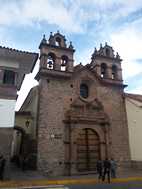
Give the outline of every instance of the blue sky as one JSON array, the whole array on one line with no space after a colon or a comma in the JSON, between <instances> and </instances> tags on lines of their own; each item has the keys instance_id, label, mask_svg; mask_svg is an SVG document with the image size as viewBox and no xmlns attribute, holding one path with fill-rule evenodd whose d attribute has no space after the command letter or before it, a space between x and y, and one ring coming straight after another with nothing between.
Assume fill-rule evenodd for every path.
<instances>
[{"instance_id":1,"label":"blue sky","mask_svg":"<svg viewBox=\"0 0 142 189\"><path fill-rule=\"evenodd\" d=\"M141 0L98 0L44 0L6 0L3 4L3 0L0 0L1 9L0 14L0 45L28 51L39 52L38 47L44 33L48 39L48 37L51 31L55 32L58 30L65 35L68 40L73 42L73 44L76 50L75 55L75 64L82 62L84 64L89 63L91 55L95 47L99 48L101 42L103 44L106 42L113 47L115 51L119 53L123 61L122 65L124 82L128 85L127 91L129 92L142 94L142 4ZM17 108L31 87L36 84L33 80L34 74L30 74L26 78L26 80L23 85L18 104ZM34 72L35 73L37 70L37 66Z\"/></svg>"}]
</instances>

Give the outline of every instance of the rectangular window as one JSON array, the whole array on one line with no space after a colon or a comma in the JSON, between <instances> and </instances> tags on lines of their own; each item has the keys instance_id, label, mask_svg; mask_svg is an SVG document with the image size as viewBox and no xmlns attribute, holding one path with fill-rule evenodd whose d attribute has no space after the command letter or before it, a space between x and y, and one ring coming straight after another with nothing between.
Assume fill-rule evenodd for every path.
<instances>
[{"instance_id":1,"label":"rectangular window","mask_svg":"<svg viewBox=\"0 0 142 189\"><path fill-rule=\"evenodd\" d=\"M10 70L6 70L4 71L3 84L7 84L14 85L15 83L15 72Z\"/></svg>"},{"instance_id":2,"label":"rectangular window","mask_svg":"<svg viewBox=\"0 0 142 189\"><path fill-rule=\"evenodd\" d=\"M0 85L3 81L3 70L0 69Z\"/></svg>"}]
</instances>

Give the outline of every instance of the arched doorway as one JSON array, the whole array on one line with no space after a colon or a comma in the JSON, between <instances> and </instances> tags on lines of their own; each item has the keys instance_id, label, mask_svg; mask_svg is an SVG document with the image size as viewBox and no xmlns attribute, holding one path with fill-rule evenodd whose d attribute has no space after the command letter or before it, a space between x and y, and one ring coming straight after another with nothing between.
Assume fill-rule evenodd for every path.
<instances>
[{"instance_id":1,"label":"arched doorway","mask_svg":"<svg viewBox=\"0 0 142 189\"><path fill-rule=\"evenodd\" d=\"M24 142L25 130L19 126L14 126L13 139L12 143L11 156L12 158L16 156L18 156L22 154L23 142Z\"/></svg>"},{"instance_id":2,"label":"arched doorway","mask_svg":"<svg viewBox=\"0 0 142 189\"><path fill-rule=\"evenodd\" d=\"M100 140L98 135L94 130L89 128L84 128L86 129L82 129L77 138L77 170L80 171L96 171L96 163L97 161L100 157Z\"/></svg>"}]
</instances>

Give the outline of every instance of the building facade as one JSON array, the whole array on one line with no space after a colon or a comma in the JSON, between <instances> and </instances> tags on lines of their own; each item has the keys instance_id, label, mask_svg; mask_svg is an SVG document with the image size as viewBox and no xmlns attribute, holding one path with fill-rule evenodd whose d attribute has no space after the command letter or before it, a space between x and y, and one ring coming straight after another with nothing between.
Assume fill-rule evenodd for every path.
<instances>
[{"instance_id":1,"label":"building facade","mask_svg":"<svg viewBox=\"0 0 142 189\"><path fill-rule=\"evenodd\" d=\"M128 166L130 162L130 155L128 129L125 103L124 88L122 77L121 60L118 54L114 54L114 50L107 43L103 46L101 45L99 50L95 49L90 63L84 66L81 64L74 66L74 48L71 42L67 46L65 37L58 32L53 35L51 32L48 42L44 37L39 46L40 52L40 68L36 78L39 83L38 89L37 118L37 165L39 170L41 170L50 175L61 175L88 174L96 171L96 163L99 158L103 159L113 157L121 167Z\"/></svg>"},{"instance_id":2,"label":"building facade","mask_svg":"<svg viewBox=\"0 0 142 189\"><path fill-rule=\"evenodd\" d=\"M19 164L22 164L23 159L27 158L26 159L28 169L35 169L37 168L36 164L37 158L37 126L36 128L37 122L37 117L38 117L37 113L38 93L38 86L33 88L32 88L22 106L18 112L16 112L15 117L15 123L13 137L13 152L12 157L13 161L18 162L22 162Z\"/></svg>"},{"instance_id":3,"label":"building facade","mask_svg":"<svg viewBox=\"0 0 142 189\"><path fill-rule=\"evenodd\" d=\"M11 154L11 150L13 134L14 121L15 117L15 107L17 96L17 92L20 88L25 74L30 73L32 70L38 57L38 53L32 53L20 51L14 49L3 47L0 46L0 154L4 154L5 158L10 158Z\"/></svg>"},{"instance_id":4,"label":"building facade","mask_svg":"<svg viewBox=\"0 0 142 189\"><path fill-rule=\"evenodd\" d=\"M129 133L130 147L130 151L131 157L132 167L140 169L142 169L142 151L140 147L140 145L142 141L141 132L142 134L142 125L141 127L142 120L142 95L130 94L126 93L125 95L126 103L127 116L128 122Z\"/></svg>"}]
</instances>

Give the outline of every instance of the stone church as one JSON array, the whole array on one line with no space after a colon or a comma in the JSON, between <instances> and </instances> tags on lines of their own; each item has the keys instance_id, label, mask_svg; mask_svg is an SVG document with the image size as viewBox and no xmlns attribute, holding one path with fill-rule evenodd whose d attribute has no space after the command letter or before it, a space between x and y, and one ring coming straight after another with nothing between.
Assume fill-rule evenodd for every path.
<instances>
[{"instance_id":1,"label":"stone church","mask_svg":"<svg viewBox=\"0 0 142 189\"><path fill-rule=\"evenodd\" d=\"M101 44L99 49L95 49L92 55L90 64L85 65L79 64L74 66L74 56L75 50L71 42L67 45L65 36L64 36L58 32L54 34L51 33L47 41L44 35L39 47L40 51L40 68L35 78L39 83L39 85L32 89L16 117L16 121L19 115L25 112L32 112L31 119L29 118L34 134L33 138L36 142L37 164L37 168L50 175L63 175L86 174L92 173L96 171L96 163L98 159L113 158L116 160L121 167L129 166L130 162L130 155L128 129L125 102L125 97L124 88L127 86L123 83L121 63L122 60L117 52L115 54L113 48L106 43L103 47Z\"/></svg>"}]
</instances>

